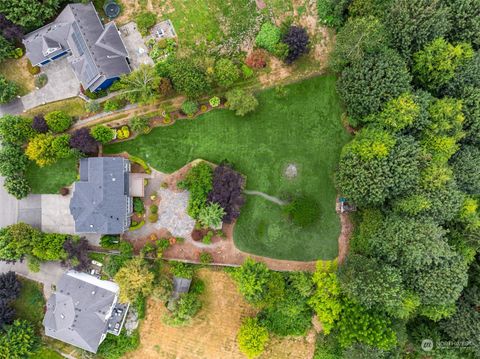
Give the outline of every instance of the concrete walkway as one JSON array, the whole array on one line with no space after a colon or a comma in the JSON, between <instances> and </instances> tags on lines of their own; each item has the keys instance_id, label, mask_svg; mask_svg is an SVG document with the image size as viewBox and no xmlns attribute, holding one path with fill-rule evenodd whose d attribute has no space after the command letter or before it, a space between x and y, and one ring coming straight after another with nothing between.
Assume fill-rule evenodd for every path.
<instances>
[{"instance_id":1,"label":"concrete walkway","mask_svg":"<svg viewBox=\"0 0 480 359\"><path fill-rule=\"evenodd\" d=\"M50 262L42 263L40 267L40 271L37 273L30 272L27 266L27 262L24 260L23 262L9 263L4 262L0 260L0 273L5 273L9 271L14 271L18 275L39 282L43 284L43 289L45 297L49 298L53 291L53 287L58 281L66 269L62 267L59 262Z\"/></svg>"}]
</instances>

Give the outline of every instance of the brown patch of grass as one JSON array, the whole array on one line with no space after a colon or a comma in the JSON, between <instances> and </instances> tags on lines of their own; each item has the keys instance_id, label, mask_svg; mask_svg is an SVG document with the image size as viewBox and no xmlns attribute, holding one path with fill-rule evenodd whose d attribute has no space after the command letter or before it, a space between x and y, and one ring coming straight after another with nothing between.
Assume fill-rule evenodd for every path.
<instances>
[{"instance_id":1,"label":"brown patch of grass","mask_svg":"<svg viewBox=\"0 0 480 359\"><path fill-rule=\"evenodd\" d=\"M35 89L34 80L34 76L28 72L27 65L27 57L23 56L22 58L18 59L8 59L3 61L0 67L0 74L6 77L6 79L17 83L20 89L19 94L22 96L34 90Z\"/></svg>"},{"instance_id":2,"label":"brown patch of grass","mask_svg":"<svg viewBox=\"0 0 480 359\"><path fill-rule=\"evenodd\" d=\"M201 269L196 273L205 283L205 292L202 296L203 307L190 325L183 327L170 327L162 323L161 318L167 311L163 303L152 301L148 301L147 316L140 328L141 344L137 351L125 355L127 359L147 359L170 358L195 359L214 358L245 359L244 355L240 352L236 342L236 336L243 317L255 315L256 310L246 303L237 290L234 282L225 272L206 269ZM308 343L305 338L277 338L273 337L268 345L265 353L261 358L312 358L314 343Z\"/></svg>"},{"instance_id":3,"label":"brown patch of grass","mask_svg":"<svg viewBox=\"0 0 480 359\"><path fill-rule=\"evenodd\" d=\"M69 115L74 117L78 117L86 115L85 102L81 99L77 97L67 99L50 103L36 107L27 111L25 115L34 116L40 114L44 114L48 113L52 111L63 111Z\"/></svg>"}]
</instances>

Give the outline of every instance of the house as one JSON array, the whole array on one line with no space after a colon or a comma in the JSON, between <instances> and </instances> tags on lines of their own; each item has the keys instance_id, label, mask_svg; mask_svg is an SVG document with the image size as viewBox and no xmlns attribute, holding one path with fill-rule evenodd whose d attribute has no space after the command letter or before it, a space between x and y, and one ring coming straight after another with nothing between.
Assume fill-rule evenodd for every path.
<instances>
[{"instance_id":1,"label":"house","mask_svg":"<svg viewBox=\"0 0 480 359\"><path fill-rule=\"evenodd\" d=\"M85 273L76 272L71 270L64 273L57 284L56 292L48 299L46 312L43 322L45 333L48 336L91 352L96 353L100 345L108 333L119 335L125 320L128 309L128 305L118 303L119 288L116 283L98 279Z\"/></svg>"},{"instance_id":2,"label":"house","mask_svg":"<svg viewBox=\"0 0 480 359\"><path fill-rule=\"evenodd\" d=\"M131 216L133 212L132 192L131 187L140 188L143 192L143 177L139 184L131 172L131 165L128 160L120 157L98 157L96 158L84 158L80 160L80 180L74 183L73 194L70 203L70 211L74 219L76 233L116 234L120 234L129 229Z\"/></svg>"},{"instance_id":3,"label":"house","mask_svg":"<svg viewBox=\"0 0 480 359\"><path fill-rule=\"evenodd\" d=\"M104 26L101 21L92 3L84 4L76 3L67 5L54 21L26 35L23 40L26 50L26 55L34 66L44 66L55 60L68 56L68 60L76 76L85 90L95 91L107 88L123 74L131 72L127 51L116 26L113 21Z\"/></svg>"}]
</instances>

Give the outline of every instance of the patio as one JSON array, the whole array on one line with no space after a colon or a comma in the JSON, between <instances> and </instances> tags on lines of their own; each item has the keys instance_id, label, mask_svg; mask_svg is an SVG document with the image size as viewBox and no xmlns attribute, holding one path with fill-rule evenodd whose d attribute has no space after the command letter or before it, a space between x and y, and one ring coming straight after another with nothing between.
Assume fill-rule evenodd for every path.
<instances>
[{"instance_id":1,"label":"patio","mask_svg":"<svg viewBox=\"0 0 480 359\"><path fill-rule=\"evenodd\" d=\"M153 60L148 56L148 50L142 37L137 28L136 24L134 22L130 22L125 25L120 27L119 30L121 34L122 39L127 50L129 55L130 65L133 70L134 70L143 64L150 65L154 64Z\"/></svg>"}]
</instances>

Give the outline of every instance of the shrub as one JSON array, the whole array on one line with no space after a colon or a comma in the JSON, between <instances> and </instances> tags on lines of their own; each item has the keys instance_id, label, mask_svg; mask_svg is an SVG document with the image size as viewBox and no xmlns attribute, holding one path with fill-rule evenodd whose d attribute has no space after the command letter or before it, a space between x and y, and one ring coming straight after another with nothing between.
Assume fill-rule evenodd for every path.
<instances>
[{"instance_id":1,"label":"shrub","mask_svg":"<svg viewBox=\"0 0 480 359\"><path fill-rule=\"evenodd\" d=\"M172 92L173 88L171 81L167 78L163 77L159 79L159 87L158 85L159 90L159 94L162 96L166 96L170 94Z\"/></svg>"},{"instance_id":2,"label":"shrub","mask_svg":"<svg viewBox=\"0 0 480 359\"><path fill-rule=\"evenodd\" d=\"M148 118L135 116L130 121L130 126L132 130L138 133L143 133L143 134L147 133L150 129L150 122Z\"/></svg>"},{"instance_id":3,"label":"shrub","mask_svg":"<svg viewBox=\"0 0 480 359\"><path fill-rule=\"evenodd\" d=\"M235 111L236 116L244 116L249 113L255 110L258 105L258 101L257 100L252 93L248 93L242 89L233 89L226 93L226 97L228 102L228 107L233 111Z\"/></svg>"},{"instance_id":4,"label":"shrub","mask_svg":"<svg viewBox=\"0 0 480 359\"><path fill-rule=\"evenodd\" d=\"M201 252L199 256L200 263L204 264L208 264L213 262L213 258L211 254L207 252Z\"/></svg>"},{"instance_id":5,"label":"shrub","mask_svg":"<svg viewBox=\"0 0 480 359\"><path fill-rule=\"evenodd\" d=\"M237 67L231 60L227 59L220 59L215 63L214 72L215 77L217 82L220 86L228 88L234 84L239 79L240 75L239 71Z\"/></svg>"},{"instance_id":6,"label":"shrub","mask_svg":"<svg viewBox=\"0 0 480 359\"><path fill-rule=\"evenodd\" d=\"M267 22L262 25L260 30L255 39L256 46L263 48L270 52L274 53L276 44L280 41L281 34L280 29L270 22Z\"/></svg>"},{"instance_id":7,"label":"shrub","mask_svg":"<svg viewBox=\"0 0 480 359\"><path fill-rule=\"evenodd\" d=\"M262 50L253 50L247 57L245 61L245 64L251 68L257 69L264 68L266 65L266 55L264 51Z\"/></svg>"},{"instance_id":8,"label":"shrub","mask_svg":"<svg viewBox=\"0 0 480 359\"><path fill-rule=\"evenodd\" d=\"M249 78L253 77L254 73L254 72L251 68L244 64L242 64L241 69L243 78L245 79L249 79Z\"/></svg>"},{"instance_id":9,"label":"shrub","mask_svg":"<svg viewBox=\"0 0 480 359\"><path fill-rule=\"evenodd\" d=\"M40 72L40 68L37 66L32 66L32 62L31 64L30 60L27 60L27 69L30 74L35 75L39 74Z\"/></svg>"},{"instance_id":10,"label":"shrub","mask_svg":"<svg viewBox=\"0 0 480 359\"><path fill-rule=\"evenodd\" d=\"M284 207L284 211L296 225L303 227L307 227L315 222L319 219L319 207L315 200L304 196L296 198Z\"/></svg>"},{"instance_id":11,"label":"shrub","mask_svg":"<svg viewBox=\"0 0 480 359\"><path fill-rule=\"evenodd\" d=\"M141 222L137 223L133 221L132 221L131 225L129 229L129 231L134 231L139 229L144 226L145 222L145 221L142 220Z\"/></svg>"},{"instance_id":12,"label":"shrub","mask_svg":"<svg viewBox=\"0 0 480 359\"><path fill-rule=\"evenodd\" d=\"M138 197L134 197L133 200L133 209L135 213L143 214L145 211L145 209L144 204L142 199Z\"/></svg>"},{"instance_id":13,"label":"shrub","mask_svg":"<svg viewBox=\"0 0 480 359\"><path fill-rule=\"evenodd\" d=\"M40 272L41 266L40 268L41 262L38 258L37 258L34 256L28 256L27 259L27 265L30 272L36 273Z\"/></svg>"},{"instance_id":14,"label":"shrub","mask_svg":"<svg viewBox=\"0 0 480 359\"><path fill-rule=\"evenodd\" d=\"M123 104L121 100L117 99L110 99L104 102L104 111L109 112L117 111L123 107Z\"/></svg>"},{"instance_id":15,"label":"shrub","mask_svg":"<svg viewBox=\"0 0 480 359\"><path fill-rule=\"evenodd\" d=\"M102 248L111 249L117 249L119 246L120 241L120 237L117 235L103 235L100 240L100 245Z\"/></svg>"},{"instance_id":16,"label":"shrub","mask_svg":"<svg viewBox=\"0 0 480 359\"><path fill-rule=\"evenodd\" d=\"M210 204L200 209L198 219L202 226L217 229L222 226L222 218L224 217L225 213L224 209L217 203L210 203Z\"/></svg>"},{"instance_id":17,"label":"shrub","mask_svg":"<svg viewBox=\"0 0 480 359\"><path fill-rule=\"evenodd\" d=\"M105 90L98 90L94 92L91 91L87 89L88 90L84 90L83 87L81 89L83 94L89 98L90 99L94 100L107 96L107 91Z\"/></svg>"},{"instance_id":18,"label":"shrub","mask_svg":"<svg viewBox=\"0 0 480 359\"><path fill-rule=\"evenodd\" d=\"M170 316L165 318L165 323L176 326L179 325L183 325L189 322L192 317L201 309L202 305L201 301L198 299L198 295L192 292L188 293L182 294L179 300L173 304L172 312Z\"/></svg>"},{"instance_id":19,"label":"shrub","mask_svg":"<svg viewBox=\"0 0 480 359\"><path fill-rule=\"evenodd\" d=\"M173 289L173 285L171 279L169 278L161 277L160 279L154 288L152 292L152 297L157 300L165 302L170 298Z\"/></svg>"},{"instance_id":20,"label":"shrub","mask_svg":"<svg viewBox=\"0 0 480 359\"><path fill-rule=\"evenodd\" d=\"M179 92L184 94L188 97L194 99L199 97L206 92L210 90L210 85L204 71L193 63L190 59L179 59L168 65L167 70L168 76L172 81L174 89Z\"/></svg>"},{"instance_id":21,"label":"shrub","mask_svg":"<svg viewBox=\"0 0 480 359\"><path fill-rule=\"evenodd\" d=\"M194 271L194 267L186 263L179 262L175 261L171 261L173 262L170 262L172 274L177 277L189 279L192 279Z\"/></svg>"},{"instance_id":22,"label":"shrub","mask_svg":"<svg viewBox=\"0 0 480 359\"><path fill-rule=\"evenodd\" d=\"M128 126L123 126L119 129L117 129L117 138L120 139L126 139L130 137L130 131Z\"/></svg>"},{"instance_id":23,"label":"shrub","mask_svg":"<svg viewBox=\"0 0 480 359\"><path fill-rule=\"evenodd\" d=\"M25 151L26 156L31 160L36 162L37 165L41 167L53 164L60 158L67 158L72 154L69 145L70 136L67 134L59 136L54 136L50 134L38 134L29 142Z\"/></svg>"},{"instance_id":24,"label":"shrub","mask_svg":"<svg viewBox=\"0 0 480 359\"><path fill-rule=\"evenodd\" d=\"M283 43L288 44L288 52L284 62L290 64L294 61L299 57L309 51L308 50L309 38L306 30L303 28L295 26L291 26L288 31L282 39Z\"/></svg>"},{"instance_id":25,"label":"shrub","mask_svg":"<svg viewBox=\"0 0 480 359\"><path fill-rule=\"evenodd\" d=\"M115 131L110 128L104 125L97 125L91 129L91 134L94 139L103 144L107 144L113 140L115 136Z\"/></svg>"},{"instance_id":26,"label":"shrub","mask_svg":"<svg viewBox=\"0 0 480 359\"><path fill-rule=\"evenodd\" d=\"M254 358L262 354L265 349L265 345L269 339L269 335L267 329L258 323L258 319L254 318L245 318L243 321L237 336L237 339L240 350L250 359Z\"/></svg>"},{"instance_id":27,"label":"shrub","mask_svg":"<svg viewBox=\"0 0 480 359\"><path fill-rule=\"evenodd\" d=\"M213 231L208 231L206 235L202 238L202 243L208 245L212 244L212 240L214 233Z\"/></svg>"},{"instance_id":28,"label":"shrub","mask_svg":"<svg viewBox=\"0 0 480 359\"><path fill-rule=\"evenodd\" d=\"M215 96L211 98L210 97L209 103L213 108L218 107L220 105L221 101L219 97Z\"/></svg>"},{"instance_id":29,"label":"shrub","mask_svg":"<svg viewBox=\"0 0 480 359\"><path fill-rule=\"evenodd\" d=\"M7 144L0 147L0 175L6 177L13 176L23 172L27 169L28 161L27 157L25 155L23 150L20 146Z\"/></svg>"},{"instance_id":30,"label":"shrub","mask_svg":"<svg viewBox=\"0 0 480 359\"><path fill-rule=\"evenodd\" d=\"M155 214L158 213L158 206L154 204L150 206L150 212Z\"/></svg>"},{"instance_id":31,"label":"shrub","mask_svg":"<svg viewBox=\"0 0 480 359\"><path fill-rule=\"evenodd\" d=\"M18 86L13 82L9 81L2 75L0 75L0 104L9 102L17 95L18 91Z\"/></svg>"},{"instance_id":32,"label":"shrub","mask_svg":"<svg viewBox=\"0 0 480 359\"><path fill-rule=\"evenodd\" d=\"M62 111L53 111L45 115L45 120L50 130L55 133L60 133L66 131L72 124L72 118Z\"/></svg>"},{"instance_id":33,"label":"shrub","mask_svg":"<svg viewBox=\"0 0 480 359\"><path fill-rule=\"evenodd\" d=\"M101 107L100 103L96 101L85 102L85 110L90 113L95 113L99 111L100 111Z\"/></svg>"},{"instance_id":34,"label":"shrub","mask_svg":"<svg viewBox=\"0 0 480 359\"><path fill-rule=\"evenodd\" d=\"M26 197L30 193L31 189L29 184L26 178L21 175L16 175L5 178L4 187L6 191L17 199L21 199Z\"/></svg>"},{"instance_id":35,"label":"shrub","mask_svg":"<svg viewBox=\"0 0 480 359\"><path fill-rule=\"evenodd\" d=\"M187 100L181 105L181 109L184 114L188 116L193 116L197 111L198 113L198 105L195 101Z\"/></svg>"},{"instance_id":36,"label":"shrub","mask_svg":"<svg viewBox=\"0 0 480 359\"><path fill-rule=\"evenodd\" d=\"M32 119L20 116L6 115L0 118L0 139L2 140L3 144L7 143L16 144L20 145L26 142L36 134L32 127Z\"/></svg>"},{"instance_id":37,"label":"shrub","mask_svg":"<svg viewBox=\"0 0 480 359\"><path fill-rule=\"evenodd\" d=\"M157 19L157 15L154 13L145 11L138 14L135 19L138 29L142 36L146 36L148 33L149 29L155 25Z\"/></svg>"},{"instance_id":38,"label":"shrub","mask_svg":"<svg viewBox=\"0 0 480 359\"><path fill-rule=\"evenodd\" d=\"M39 115L38 115L33 118L32 127L36 132L41 133L47 133L49 129L44 117L45 116Z\"/></svg>"},{"instance_id":39,"label":"shrub","mask_svg":"<svg viewBox=\"0 0 480 359\"><path fill-rule=\"evenodd\" d=\"M154 223L158 221L158 214L154 213L156 214L153 213L149 215L149 222Z\"/></svg>"},{"instance_id":40,"label":"shrub","mask_svg":"<svg viewBox=\"0 0 480 359\"><path fill-rule=\"evenodd\" d=\"M105 339L99 347L98 351L98 355L105 359L117 359L123 357L127 352L134 351L140 344L140 338L138 330L135 330L131 335L127 335L125 330L121 330L123 331L118 336L112 335L107 335Z\"/></svg>"},{"instance_id":41,"label":"shrub","mask_svg":"<svg viewBox=\"0 0 480 359\"><path fill-rule=\"evenodd\" d=\"M39 88L39 89L43 87L47 84L48 80L48 78L46 74L42 74L38 76L37 76L34 81L35 87Z\"/></svg>"}]
</instances>

